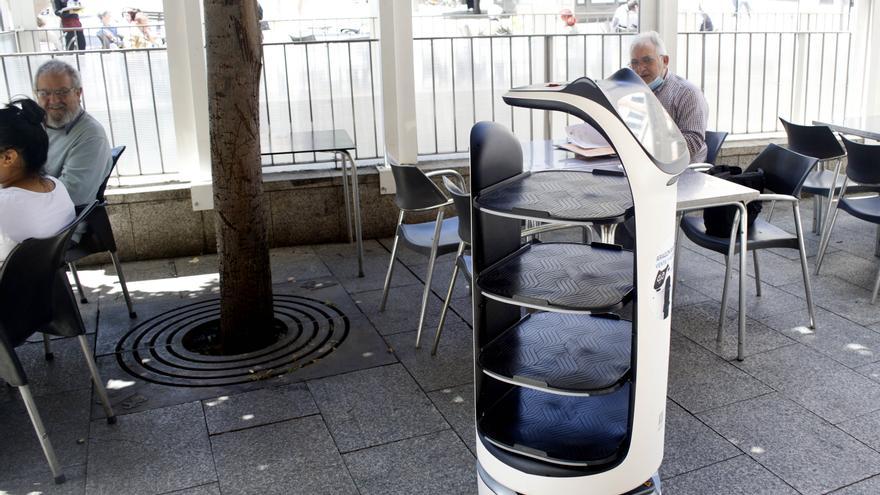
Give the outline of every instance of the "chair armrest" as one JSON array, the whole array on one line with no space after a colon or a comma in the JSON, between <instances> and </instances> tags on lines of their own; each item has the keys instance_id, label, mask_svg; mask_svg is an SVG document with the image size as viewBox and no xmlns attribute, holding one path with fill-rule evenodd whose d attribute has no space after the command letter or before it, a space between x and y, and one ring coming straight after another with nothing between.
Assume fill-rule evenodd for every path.
<instances>
[{"instance_id":1,"label":"chair armrest","mask_svg":"<svg viewBox=\"0 0 880 495\"><path fill-rule=\"evenodd\" d=\"M462 175L458 171L451 169L440 169L442 170L437 170L426 172L425 176L429 177L440 176L453 176L457 179L459 183L459 187L463 190L467 190L466 183Z\"/></svg>"},{"instance_id":2,"label":"chair armrest","mask_svg":"<svg viewBox=\"0 0 880 495\"><path fill-rule=\"evenodd\" d=\"M711 169L713 165L706 163L696 163L688 165L688 169L691 170L697 171L699 172Z\"/></svg>"},{"instance_id":3,"label":"chair armrest","mask_svg":"<svg viewBox=\"0 0 880 495\"><path fill-rule=\"evenodd\" d=\"M776 194L760 194L756 201L764 202L765 201L780 201L793 202L798 203L799 199L793 196L788 195Z\"/></svg>"}]
</instances>

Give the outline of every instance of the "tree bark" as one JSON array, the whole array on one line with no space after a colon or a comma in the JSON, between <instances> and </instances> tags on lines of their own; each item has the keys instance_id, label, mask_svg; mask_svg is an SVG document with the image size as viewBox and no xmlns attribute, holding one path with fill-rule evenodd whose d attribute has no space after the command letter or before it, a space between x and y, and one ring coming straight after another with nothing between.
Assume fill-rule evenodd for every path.
<instances>
[{"instance_id":1,"label":"tree bark","mask_svg":"<svg viewBox=\"0 0 880 495\"><path fill-rule=\"evenodd\" d=\"M216 229L219 259L221 303L221 343L224 353L246 352L272 340L274 335L271 279L266 222L267 212L264 202L260 150L259 113L259 90L262 61L262 37L256 14L256 0L204 0L204 7L211 151Z\"/></svg>"}]
</instances>

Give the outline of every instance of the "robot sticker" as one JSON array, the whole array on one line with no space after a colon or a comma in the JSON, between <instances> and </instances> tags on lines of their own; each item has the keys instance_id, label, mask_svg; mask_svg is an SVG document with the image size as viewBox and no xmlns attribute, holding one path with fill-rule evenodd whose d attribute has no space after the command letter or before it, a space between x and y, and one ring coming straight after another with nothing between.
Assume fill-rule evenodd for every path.
<instances>
[{"instance_id":1,"label":"robot sticker","mask_svg":"<svg viewBox=\"0 0 880 495\"><path fill-rule=\"evenodd\" d=\"M658 254L655 263L656 273L653 284L653 289L658 293L655 300L662 319L666 319L670 316L672 291L671 284L673 273L674 244Z\"/></svg>"}]
</instances>

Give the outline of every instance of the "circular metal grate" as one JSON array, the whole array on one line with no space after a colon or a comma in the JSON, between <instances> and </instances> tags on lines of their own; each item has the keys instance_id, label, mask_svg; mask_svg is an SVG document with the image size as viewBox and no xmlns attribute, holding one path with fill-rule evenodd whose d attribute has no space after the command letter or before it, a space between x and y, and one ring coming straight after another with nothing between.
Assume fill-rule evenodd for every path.
<instances>
[{"instance_id":1,"label":"circular metal grate","mask_svg":"<svg viewBox=\"0 0 880 495\"><path fill-rule=\"evenodd\" d=\"M333 352L348 335L350 326L349 318L335 307L322 301L295 295L274 295L275 318L287 326L287 334L269 347L244 354L224 356L212 356L194 353L184 347L183 338L189 331L220 316L220 299L215 298L185 305L150 318L129 331L117 344L116 357L121 368L132 375L152 383L181 387L205 387L235 385L284 374L311 364Z\"/></svg>"}]
</instances>

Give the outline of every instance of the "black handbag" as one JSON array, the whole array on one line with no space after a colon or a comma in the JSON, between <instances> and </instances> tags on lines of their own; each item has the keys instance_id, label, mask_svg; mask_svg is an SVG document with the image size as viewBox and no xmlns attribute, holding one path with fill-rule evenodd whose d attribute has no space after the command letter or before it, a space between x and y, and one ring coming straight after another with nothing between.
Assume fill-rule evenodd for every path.
<instances>
[{"instance_id":1,"label":"black handbag","mask_svg":"<svg viewBox=\"0 0 880 495\"><path fill-rule=\"evenodd\" d=\"M753 171L743 172L741 168L736 166L717 165L709 169L705 173L757 190L759 193L763 193L765 183L763 170L759 168ZM735 215L738 208L734 206L709 207L702 212L707 234L716 237L729 237L733 224ZM746 204L747 214L747 224L750 229L753 225L755 220L762 210L761 202L755 201Z\"/></svg>"}]
</instances>

